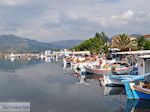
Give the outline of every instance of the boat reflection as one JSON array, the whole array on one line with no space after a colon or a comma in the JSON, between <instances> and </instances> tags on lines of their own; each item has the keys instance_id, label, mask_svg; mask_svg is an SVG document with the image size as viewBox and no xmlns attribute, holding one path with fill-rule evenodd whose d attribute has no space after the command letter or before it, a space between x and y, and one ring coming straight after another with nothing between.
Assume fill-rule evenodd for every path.
<instances>
[{"instance_id":1,"label":"boat reflection","mask_svg":"<svg viewBox=\"0 0 150 112\"><path fill-rule=\"evenodd\" d=\"M126 111L127 112L150 112L150 101L148 100L127 100Z\"/></svg>"},{"instance_id":2,"label":"boat reflection","mask_svg":"<svg viewBox=\"0 0 150 112\"><path fill-rule=\"evenodd\" d=\"M63 64L63 70L71 71L71 65Z\"/></svg>"},{"instance_id":3,"label":"boat reflection","mask_svg":"<svg viewBox=\"0 0 150 112\"><path fill-rule=\"evenodd\" d=\"M78 75L78 76L80 80L81 81L76 84L82 84L89 85L90 82L94 80L98 80L99 82L99 78L103 78L99 75L87 74L89 75Z\"/></svg>"},{"instance_id":4,"label":"boat reflection","mask_svg":"<svg viewBox=\"0 0 150 112\"><path fill-rule=\"evenodd\" d=\"M124 87L104 87L104 95L106 96L110 95L114 95L125 94L125 90Z\"/></svg>"},{"instance_id":5,"label":"boat reflection","mask_svg":"<svg viewBox=\"0 0 150 112\"><path fill-rule=\"evenodd\" d=\"M45 62L52 62L53 58L52 60L52 57L45 57Z\"/></svg>"}]
</instances>

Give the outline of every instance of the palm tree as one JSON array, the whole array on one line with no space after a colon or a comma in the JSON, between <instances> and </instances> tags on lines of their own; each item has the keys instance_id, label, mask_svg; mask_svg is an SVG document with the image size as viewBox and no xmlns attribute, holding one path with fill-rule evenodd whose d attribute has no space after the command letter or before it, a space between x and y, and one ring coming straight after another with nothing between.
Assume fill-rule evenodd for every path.
<instances>
[{"instance_id":1,"label":"palm tree","mask_svg":"<svg viewBox=\"0 0 150 112\"><path fill-rule=\"evenodd\" d=\"M133 43L134 41L129 38L128 37L126 34L121 34L123 35L119 35L119 38L115 39L111 46L114 47L115 47L121 50L121 51L125 51L130 49L131 47L132 49Z\"/></svg>"},{"instance_id":2,"label":"palm tree","mask_svg":"<svg viewBox=\"0 0 150 112\"><path fill-rule=\"evenodd\" d=\"M137 37L137 39L136 40L138 49L142 50L144 48L146 40L144 39L146 38L141 37Z\"/></svg>"}]
</instances>

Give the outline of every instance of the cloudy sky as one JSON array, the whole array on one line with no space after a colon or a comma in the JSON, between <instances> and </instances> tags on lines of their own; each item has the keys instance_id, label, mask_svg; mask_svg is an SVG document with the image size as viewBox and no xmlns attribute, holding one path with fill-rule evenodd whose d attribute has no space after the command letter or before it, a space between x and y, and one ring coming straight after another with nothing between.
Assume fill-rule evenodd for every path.
<instances>
[{"instance_id":1,"label":"cloudy sky","mask_svg":"<svg viewBox=\"0 0 150 112\"><path fill-rule=\"evenodd\" d=\"M78 39L87 39L94 36L95 32L99 32L104 31L107 35L111 36L122 33L133 34L133 33L142 34L149 34L150 30L150 0L0 0L0 34L15 34L15 35L40 41L47 42L59 40Z\"/></svg>"}]
</instances>

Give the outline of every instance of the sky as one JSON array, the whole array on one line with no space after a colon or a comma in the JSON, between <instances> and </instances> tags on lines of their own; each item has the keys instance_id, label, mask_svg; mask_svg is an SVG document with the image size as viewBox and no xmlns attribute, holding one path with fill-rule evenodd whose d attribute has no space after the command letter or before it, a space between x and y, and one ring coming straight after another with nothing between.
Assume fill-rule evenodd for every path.
<instances>
[{"instance_id":1,"label":"sky","mask_svg":"<svg viewBox=\"0 0 150 112\"><path fill-rule=\"evenodd\" d=\"M129 34L149 34L150 30L149 31L150 25L150 0L0 0L0 35L7 34L13 34L22 37L36 40L44 42L48 42L62 40L79 40L77 39L83 40L88 39L94 36L96 32L104 32L110 37L115 35L124 33Z\"/></svg>"}]
</instances>

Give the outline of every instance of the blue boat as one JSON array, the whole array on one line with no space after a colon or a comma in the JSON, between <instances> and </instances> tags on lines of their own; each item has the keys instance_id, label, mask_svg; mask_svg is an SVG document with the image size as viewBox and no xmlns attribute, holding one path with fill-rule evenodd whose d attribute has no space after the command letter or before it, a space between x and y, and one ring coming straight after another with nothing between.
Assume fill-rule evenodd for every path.
<instances>
[{"instance_id":1,"label":"blue boat","mask_svg":"<svg viewBox=\"0 0 150 112\"><path fill-rule=\"evenodd\" d=\"M119 75L104 75L104 85L108 86L112 86L110 87L115 86L124 86L124 82L123 84L122 80L131 79L134 77L132 74L128 74L122 75L123 74Z\"/></svg>"},{"instance_id":2,"label":"blue boat","mask_svg":"<svg viewBox=\"0 0 150 112\"><path fill-rule=\"evenodd\" d=\"M124 82L125 86L126 92L128 99L143 99L150 100L150 82L146 81L148 80L143 80L145 78L149 76L150 76L150 73L148 73L143 75L137 76L135 76L135 77L131 79L124 80L121 82ZM141 80L142 79L142 82Z\"/></svg>"},{"instance_id":3,"label":"blue boat","mask_svg":"<svg viewBox=\"0 0 150 112\"><path fill-rule=\"evenodd\" d=\"M120 74L114 71L115 72L111 72L113 73L109 75L109 74L104 75L106 74L103 75L104 79L104 85L109 86L124 86L124 83L120 81L124 80L129 79L135 78L133 77L138 75L136 71L138 71L134 69L134 70L123 73Z\"/></svg>"}]
</instances>

